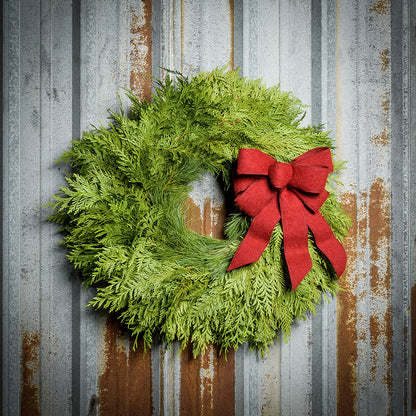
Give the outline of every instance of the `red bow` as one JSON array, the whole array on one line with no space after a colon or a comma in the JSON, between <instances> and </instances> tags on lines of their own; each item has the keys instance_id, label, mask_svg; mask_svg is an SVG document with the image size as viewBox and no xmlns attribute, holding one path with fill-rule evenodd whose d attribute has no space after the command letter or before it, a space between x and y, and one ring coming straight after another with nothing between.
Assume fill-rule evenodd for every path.
<instances>
[{"instance_id":1,"label":"red bow","mask_svg":"<svg viewBox=\"0 0 416 416\"><path fill-rule=\"evenodd\" d=\"M328 176L333 170L330 148L321 147L310 150L288 163L278 162L270 156L256 149L240 149L237 170L233 183L236 196L235 203L243 211L253 218L249 230L237 250L227 270L231 270L257 261L267 246L273 231L278 222L282 220L284 251L293 290L297 287L312 267L312 263L308 248L308 227L313 234L316 244L332 264L338 276L342 275L346 265L346 254L341 244L334 235L329 225L318 211L328 196L325 186Z\"/></svg>"}]
</instances>

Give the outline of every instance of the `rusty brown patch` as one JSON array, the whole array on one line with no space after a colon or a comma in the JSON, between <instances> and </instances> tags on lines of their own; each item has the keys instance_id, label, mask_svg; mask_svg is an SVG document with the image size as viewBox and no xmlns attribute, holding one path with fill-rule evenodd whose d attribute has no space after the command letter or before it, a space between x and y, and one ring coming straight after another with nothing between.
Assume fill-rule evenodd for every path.
<instances>
[{"instance_id":1,"label":"rusty brown patch","mask_svg":"<svg viewBox=\"0 0 416 416\"><path fill-rule=\"evenodd\" d=\"M357 365L357 342L358 338L357 325L357 312L356 308L357 302L356 288L357 286L356 263L357 253L358 228L357 216L358 212L357 201L357 196L353 193L344 193L341 197L341 201L347 214L352 218L352 225L350 229L350 236L345 239L344 245L348 258L348 262L346 270L344 274L344 279L341 284L345 291L341 291L337 299L337 378L338 382L337 389L337 414L341 416L347 416L356 414Z\"/></svg>"},{"instance_id":2,"label":"rusty brown patch","mask_svg":"<svg viewBox=\"0 0 416 416\"><path fill-rule=\"evenodd\" d=\"M380 57L382 65L381 66L381 70L384 72L388 69L389 65L389 51L388 49L384 49L381 53L380 51Z\"/></svg>"},{"instance_id":3,"label":"rusty brown patch","mask_svg":"<svg viewBox=\"0 0 416 416\"><path fill-rule=\"evenodd\" d=\"M192 349L191 347L187 347L181 354L181 369L180 392L180 414L189 415L196 415L201 414L200 409L201 411L200 385L199 372L201 364L201 359L199 355L196 359L193 358Z\"/></svg>"},{"instance_id":4,"label":"rusty brown patch","mask_svg":"<svg viewBox=\"0 0 416 416\"><path fill-rule=\"evenodd\" d=\"M142 0L143 13L139 18L133 9L131 12L130 41L131 50L130 53L130 63L131 67L130 76L130 88L135 95L140 99L151 100L151 93L152 81L150 76L152 73L152 59L151 55L152 49L152 32L151 28L152 8L152 0Z\"/></svg>"},{"instance_id":5,"label":"rusty brown patch","mask_svg":"<svg viewBox=\"0 0 416 416\"><path fill-rule=\"evenodd\" d=\"M372 144L376 145L385 146L389 143L389 135L385 127L384 129L380 134L376 135L374 135L371 139Z\"/></svg>"},{"instance_id":6,"label":"rusty brown patch","mask_svg":"<svg viewBox=\"0 0 416 416\"><path fill-rule=\"evenodd\" d=\"M416 284L411 289L411 391L411 405L412 411L416 411Z\"/></svg>"},{"instance_id":7,"label":"rusty brown patch","mask_svg":"<svg viewBox=\"0 0 416 416\"><path fill-rule=\"evenodd\" d=\"M389 101L387 100L383 100L382 102L382 106L384 113L387 113L388 115L389 109Z\"/></svg>"},{"instance_id":8,"label":"rusty brown patch","mask_svg":"<svg viewBox=\"0 0 416 416\"><path fill-rule=\"evenodd\" d=\"M201 407L199 414L206 416L214 416L214 398L213 394L214 372L213 347L209 346L203 356L201 356L201 362L199 374L200 397Z\"/></svg>"},{"instance_id":9,"label":"rusty brown patch","mask_svg":"<svg viewBox=\"0 0 416 416\"><path fill-rule=\"evenodd\" d=\"M234 415L234 351L227 353L227 360L220 354L218 346L210 345L206 350L204 355L200 355L194 359L192 353L192 348L188 347L181 353L180 410L180 414L208 416L221 415ZM188 227L199 233L217 238L224 238L223 232L226 213L225 206L214 206L209 199L204 200L203 212L189 197L186 202L186 209L185 218Z\"/></svg>"},{"instance_id":10,"label":"rusty brown patch","mask_svg":"<svg viewBox=\"0 0 416 416\"><path fill-rule=\"evenodd\" d=\"M193 202L191 198L187 198L185 205L185 218L187 227L200 234L216 238L223 239L224 237L224 226L226 215L226 211L225 206L212 206L210 199L205 199L202 214L199 207Z\"/></svg>"},{"instance_id":11,"label":"rusty brown patch","mask_svg":"<svg viewBox=\"0 0 416 416\"><path fill-rule=\"evenodd\" d=\"M152 392L151 379L151 356L149 351L144 355L144 345L143 341L139 341L136 351L132 351L133 343L122 329L119 322L109 315L106 322L104 342L105 340L105 347L104 351L105 361L104 370L99 379L99 403L100 415L104 416L109 415L118 415L119 416L141 414L139 415L151 415L153 410L151 394ZM128 344L129 352L125 351Z\"/></svg>"},{"instance_id":12,"label":"rusty brown patch","mask_svg":"<svg viewBox=\"0 0 416 416\"><path fill-rule=\"evenodd\" d=\"M234 415L234 351L228 352L226 361L224 354L220 355L218 346L209 346L204 355L193 358L191 347L186 347L181 356L181 376L180 399L180 414L188 415L214 416L217 415Z\"/></svg>"},{"instance_id":13,"label":"rusty brown patch","mask_svg":"<svg viewBox=\"0 0 416 416\"><path fill-rule=\"evenodd\" d=\"M232 350L227 353L227 357L225 358L224 354L220 355L220 350L218 346L213 346L214 364L214 370L213 393L215 415L234 415L234 351Z\"/></svg>"},{"instance_id":14,"label":"rusty brown patch","mask_svg":"<svg viewBox=\"0 0 416 416\"><path fill-rule=\"evenodd\" d=\"M391 293L390 243L391 236L390 213L390 193L383 179L377 178L372 183L370 188L369 215L369 233L370 255L371 266L370 267L370 287L373 299L376 302L381 299L388 305L385 311L379 311L376 316L372 316L370 330L370 341L376 345L383 345L387 353L386 360L385 374L382 376L391 392L391 374L390 365L392 357L392 342L391 309L390 303Z\"/></svg>"},{"instance_id":15,"label":"rusty brown patch","mask_svg":"<svg viewBox=\"0 0 416 416\"><path fill-rule=\"evenodd\" d=\"M377 13L380 14L388 14L390 9L390 1L388 0L377 0L373 5L372 10Z\"/></svg>"},{"instance_id":16,"label":"rusty brown patch","mask_svg":"<svg viewBox=\"0 0 416 416\"><path fill-rule=\"evenodd\" d=\"M337 352L338 368L338 414L343 415L356 414L357 370L357 340L365 342L369 339L371 348L369 352L371 364L370 371L374 381L382 380L391 394L391 378L392 340L391 311L390 299L391 295L390 242L391 231L390 220L390 194L387 186L383 179L377 178L371 184L369 193L363 191L358 197L352 193L342 194L342 202L346 211L352 218L353 224L350 230L351 236L345 240L345 246L349 260L343 285L346 291L339 294L338 301L338 348ZM363 291L360 298L356 296L358 279L367 278L357 267L356 258L366 262L365 252L369 249L370 264L368 277L370 286L371 306L371 314L369 318L369 328L363 328L358 332L357 302L367 302L367 292Z\"/></svg>"},{"instance_id":17,"label":"rusty brown patch","mask_svg":"<svg viewBox=\"0 0 416 416\"><path fill-rule=\"evenodd\" d=\"M195 204L191 198L187 198L185 202L185 213L186 227L200 234L204 233L203 232L203 223L201 213L199 207Z\"/></svg>"},{"instance_id":18,"label":"rusty brown patch","mask_svg":"<svg viewBox=\"0 0 416 416\"><path fill-rule=\"evenodd\" d=\"M40 358L39 359L40 337L39 332L34 332L24 331L22 339L22 350L21 354L22 372L21 408L21 415L28 416L40 415L39 400L39 386L35 384L34 375L38 371Z\"/></svg>"}]
</instances>

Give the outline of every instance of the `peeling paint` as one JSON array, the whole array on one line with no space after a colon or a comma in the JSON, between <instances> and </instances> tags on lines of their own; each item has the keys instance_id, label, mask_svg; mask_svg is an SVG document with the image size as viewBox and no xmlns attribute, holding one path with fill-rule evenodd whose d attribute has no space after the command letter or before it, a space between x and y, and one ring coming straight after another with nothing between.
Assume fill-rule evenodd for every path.
<instances>
[{"instance_id":1,"label":"peeling paint","mask_svg":"<svg viewBox=\"0 0 416 416\"><path fill-rule=\"evenodd\" d=\"M130 88L135 95L140 99L151 100L151 94L152 80L150 76L152 73L152 62L151 58L152 44L152 31L151 27L152 5L152 0L143 0L139 3L142 5L142 12L139 16L136 11L131 9L130 44L131 48L130 53Z\"/></svg>"},{"instance_id":2,"label":"peeling paint","mask_svg":"<svg viewBox=\"0 0 416 416\"><path fill-rule=\"evenodd\" d=\"M337 414L342 415L351 415L356 414L357 405L356 400L357 376L357 341L358 337L357 324L357 297L356 293L357 281L356 267L357 261L357 241L358 237L357 208L357 196L353 193L349 192L341 195L341 201L346 213L352 218L352 225L350 229L350 235L345 239L344 244L348 260L347 268L341 281L341 285L345 291L340 291L337 300L337 377L338 381L337 390Z\"/></svg>"},{"instance_id":3,"label":"peeling paint","mask_svg":"<svg viewBox=\"0 0 416 416\"><path fill-rule=\"evenodd\" d=\"M21 405L20 414L26 416L35 416L40 415L39 400L39 387L35 382L34 378L39 369L40 360L39 356L40 352L40 336L38 332L34 332L24 331L22 339L22 349L21 356L22 370Z\"/></svg>"},{"instance_id":4,"label":"peeling paint","mask_svg":"<svg viewBox=\"0 0 416 416\"><path fill-rule=\"evenodd\" d=\"M118 320L110 316L106 321L104 342L105 346L104 352L105 362L103 372L99 378L99 390L98 405L101 416L112 415L118 415L119 416L137 414L144 415L151 415L153 410L151 392L152 392L151 379L151 355L148 350L144 355L144 345L143 340L139 341L135 351L132 350L133 345L133 341L128 338L127 332L123 330Z\"/></svg>"},{"instance_id":5,"label":"peeling paint","mask_svg":"<svg viewBox=\"0 0 416 416\"><path fill-rule=\"evenodd\" d=\"M201 364L199 372L200 386L201 412L201 414L207 415L213 415L214 402L213 392L214 372L213 353L213 349L212 345L207 348L207 350L201 358Z\"/></svg>"}]
</instances>

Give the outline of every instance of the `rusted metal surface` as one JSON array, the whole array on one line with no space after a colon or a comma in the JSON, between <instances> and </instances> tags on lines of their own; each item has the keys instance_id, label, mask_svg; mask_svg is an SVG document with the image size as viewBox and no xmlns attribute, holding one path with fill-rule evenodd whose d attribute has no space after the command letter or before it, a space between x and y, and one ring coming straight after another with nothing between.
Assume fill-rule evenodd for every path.
<instances>
[{"instance_id":1,"label":"rusted metal surface","mask_svg":"<svg viewBox=\"0 0 416 416\"><path fill-rule=\"evenodd\" d=\"M348 169L341 174L346 190L341 198L353 219L352 235L347 242L350 261L345 280L346 291L339 295L338 333L338 414L389 414L397 412L408 414L408 378L406 370L400 376L397 366L405 369L408 351L405 336L407 325L405 305L411 277L408 272L414 257L407 251L407 258L395 256L400 245L405 250L403 237L408 231L409 210L407 188L398 193L394 189L409 178L409 140L406 132L396 126L400 123L404 126L404 115L410 111L407 101L407 89L396 91L397 81L393 77L398 77L400 85L408 83L406 66L402 66L403 55L392 49L392 44L406 50L407 14L409 4L394 5L389 2L338 2L337 7L337 144L340 158L348 160ZM400 73L393 74L391 67L400 61ZM401 167L396 164L402 158ZM409 265L402 267L404 261Z\"/></svg>"},{"instance_id":2,"label":"rusted metal surface","mask_svg":"<svg viewBox=\"0 0 416 416\"><path fill-rule=\"evenodd\" d=\"M140 98L150 101L151 97L151 89L152 81L151 77L152 71L152 32L151 24L152 18L152 0L146 0L141 2L139 11L135 10L132 6L131 11L130 40L131 48L129 60L130 72L130 88L133 93Z\"/></svg>"},{"instance_id":3,"label":"rusted metal surface","mask_svg":"<svg viewBox=\"0 0 416 416\"><path fill-rule=\"evenodd\" d=\"M149 353L145 354L143 341L140 341L135 351L133 351L133 343L126 332L121 327L118 321L113 317L109 317L106 322L106 326L104 340L105 344L103 369L99 379L99 386L98 407L100 415L130 415L134 414L147 415L151 415L153 410L152 402L151 367L151 357Z\"/></svg>"},{"instance_id":4,"label":"rusted metal surface","mask_svg":"<svg viewBox=\"0 0 416 416\"><path fill-rule=\"evenodd\" d=\"M204 353L195 359L192 354L192 349L188 346L182 353L180 359L180 414L194 414L212 416L210 415L234 415L234 352L230 351L227 355L220 354L218 346L210 345ZM206 174L203 179L193 184L193 189L187 202L186 212L186 220L189 227L198 233L217 238L224 238L223 232L226 215L225 207L219 186L211 175Z\"/></svg>"},{"instance_id":5,"label":"rusted metal surface","mask_svg":"<svg viewBox=\"0 0 416 416\"><path fill-rule=\"evenodd\" d=\"M386 0L345 1L325 0L206 0L86 0L41 2L10 0L3 3L3 120L3 162L2 414L65 415L73 414L232 415L369 415L410 414L416 412L416 293L415 289L416 183L415 163L416 95L416 1L390 2ZM57 228L45 222L48 210L41 207L63 182L65 166L53 163L70 142L92 123L106 123L108 107L117 110L120 86L129 87L141 99L151 98L151 75L162 79L167 68L190 74L217 66L239 67L243 76L263 78L267 85L279 84L310 106L302 123L325 123L336 143L336 159L349 161L343 173L340 200L354 222L345 243L349 261L337 300L319 305L317 314L294 324L290 342L276 341L264 359L244 345L225 359L216 346L209 346L205 354L194 359L188 348L180 356L178 342L169 348L156 340L145 356L142 341L133 353L131 340L114 318L84 307L95 293L92 289L83 291L58 242ZM222 239L225 213L221 189L212 176L204 175L191 192L188 202L188 224L195 231Z\"/></svg>"},{"instance_id":6,"label":"rusted metal surface","mask_svg":"<svg viewBox=\"0 0 416 416\"><path fill-rule=\"evenodd\" d=\"M346 211L352 220L352 225L350 229L350 236L346 238L344 245L348 258L347 268L343 278L343 285L345 292L338 294L338 303L337 318L339 323L338 328L337 363L337 395L339 399L337 401L337 414L342 415L356 414L357 405L356 401L357 379L357 370L356 366L357 358L357 312L356 310L357 298L356 292L357 288L357 280L356 276L357 264L356 240L358 232L358 226L356 217L357 211L357 199L355 194L346 192L342 196L342 203Z\"/></svg>"},{"instance_id":7,"label":"rusted metal surface","mask_svg":"<svg viewBox=\"0 0 416 416\"><path fill-rule=\"evenodd\" d=\"M39 357L40 338L39 333L34 333L32 334L25 330L22 337L21 362L22 360L22 380L21 403L21 414L29 416L35 416L40 415L39 400L39 366L40 362Z\"/></svg>"}]
</instances>

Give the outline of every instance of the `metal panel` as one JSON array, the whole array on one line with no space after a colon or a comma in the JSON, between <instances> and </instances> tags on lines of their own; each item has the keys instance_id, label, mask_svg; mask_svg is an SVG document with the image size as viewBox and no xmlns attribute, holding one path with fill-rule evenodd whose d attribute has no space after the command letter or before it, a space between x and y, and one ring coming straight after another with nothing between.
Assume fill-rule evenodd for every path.
<instances>
[{"instance_id":1,"label":"metal panel","mask_svg":"<svg viewBox=\"0 0 416 416\"><path fill-rule=\"evenodd\" d=\"M416 365L412 365L411 344L416 338L415 241L416 229L415 116L415 45L416 1L408 0L390 2L382 0L206 0L83 0L25 1L11 0L3 2L2 159L3 165L2 290L2 414L61 414L248 415L364 415L411 414L416 411ZM49 210L41 207L63 182L64 165L53 163L73 138L94 123L107 123L108 108L117 109L120 86L130 87L139 98L151 98L151 80L147 73L163 79L166 67L189 74L219 66L239 67L243 76L263 78L267 85L279 84L311 106L303 123L325 123L337 144L337 159L349 161L342 177L341 200L354 221L346 244L349 261L342 285L347 289L337 299L319 306L317 314L295 324L289 342L276 341L264 359L245 345L225 358L211 345L204 356L193 359L188 349L178 356L178 343L170 349L156 340L150 352L143 356L143 343L135 353L128 335L113 318L84 307L95 292L83 289L67 261L55 226L44 222ZM189 199L195 230L221 236L224 213L220 191L213 177L203 176Z\"/></svg>"}]
</instances>

